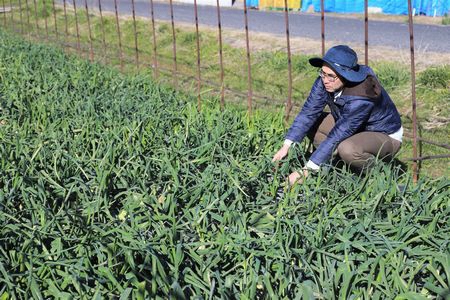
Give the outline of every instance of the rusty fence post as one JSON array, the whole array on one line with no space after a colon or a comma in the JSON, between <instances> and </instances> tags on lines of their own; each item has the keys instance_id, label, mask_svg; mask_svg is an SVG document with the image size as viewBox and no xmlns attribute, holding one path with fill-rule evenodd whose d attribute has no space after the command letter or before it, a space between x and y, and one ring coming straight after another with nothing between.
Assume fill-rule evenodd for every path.
<instances>
[{"instance_id":1,"label":"rusty fence post","mask_svg":"<svg viewBox=\"0 0 450 300\"><path fill-rule=\"evenodd\" d=\"M27 35L30 36L30 30L31 30L29 11L30 10L28 0L25 0L26 11L27 23Z\"/></svg>"},{"instance_id":2,"label":"rusty fence post","mask_svg":"<svg viewBox=\"0 0 450 300\"><path fill-rule=\"evenodd\" d=\"M22 0L19 0L19 10L20 26L20 33L23 34L24 30L23 25L23 21L22 6Z\"/></svg>"},{"instance_id":3,"label":"rusty fence post","mask_svg":"<svg viewBox=\"0 0 450 300\"><path fill-rule=\"evenodd\" d=\"M412 9L411 0L408 0L408 18L409 22L410 44L411 70L411 87L412 105L413 139L413 159L415 159L412 164L413 182L416 183L418 179L418 172L419 172L417 160L417 125L416 102L415 77L414 41L413 23L412 14Z\"/></svg>"},{"instance_id":4,"label":"rusty fence post","mask_svg":"<svg viewBox=\"0 0 450 300\"><path fill-rule=\"evenodd\" d=\"M59 37L58 31L57 20L56 11L55 0L52 0L52 5L54 21L55 35L56 40L58 43Z\"/></svg>"},{"instance_id":5,"label":"rusty fence post","mask_svg":"<svg viewBox=\"0 0 450 300\"><path fill-rule=\"evenodd\" d=\"M224 91L225 90L224 83L224 75L223 60L223 56L222 35L221 20L220 7L219 0L216 0L217 13L218 27L218 33L219 53L220 74L220 106L223 111L224 107Z\"/></svg>"},{"instance_id":6,"label":"rusty fence post","mask_svg":"<svg viewBox=\"0 0 450 300\"><path fill-rule=\"evenodd\" d=\"M321 0L320 4L321 6L321 33L322 51L322 56L326 55L325 54L325 23L324 18L325 20L324 7L324 0Z\"/></svg>"},{"instance_id":7,"label":"rusty fence post","mask_svg":"<svg viewBox=\"0 0 450 300\"><path fill-rule=\"evenodd\" d=\"M135 64L138 71L139 69L139 61L138 46L138 42L137 31L136 22L135 5L135 1L133 0L131 1L132 7L132 11L133 27L134 31L135 55Z\"/></svg>"},{"instance_id":8,"label":"rusty fence post","mask_svg":"<svg viewBox=\"0 0 450 300\"><path fill-rule=\"evenodd\" d=\"M33 0L34 8L35 20L36 36L38 37L40 36L40 32L38 31L40 31L38 21L38 10L36 0Z\"/></svg>"},{"instance_id":9,"label":"rusty fence post","mask_svg":"<svg viewBox=\"0 0 450 300\"><path fill-rule=\"evenodd\" d=\"M116 26L118 38L119 53L120 65L120 70L123 71L123 58L122 45L120 27L119 18L118 13L117 0L114 0L115 12L116 22Z\"/></svg>"},{"instance_id":10,"label":"rusty fence post","mask_svg":"<svg viewBox=\"0 0 450 300\"><path fill-rule=\"evenodd\" d=\"M68 36L69 36L68 27L67 8L67 5L66 0L63 0L63 9L64 13L65 27L65 36L64 40L65 44L66 44L67 44ZM68 45L64 45L66 46Z\"/></svg>"},{"instance_id":11,"label":"rusty fence post","mask_svg":"<svg viewBox=\"0 0 450 300\"><path fill-rule=\"evenodd\" d=\"M80 37L79 29L78 18L77 13L76 0L73 0L73 4L76 27L77 43L77 50L79 54L80 56L82 52L82 50L81 52Z\"/></svg>"},{"instance_id":12,"label":"rusty fence post","mask_svg":"<svg viewBox=\"0 0 450 300\"><path fill-rule=\"evenodd\" d=\"M364 17L365 23L365 65L368 65L368 38L369 40L368 33L368 0L365 0L364 4L365 18Z\"/></svg>"},{"instance_id":13,"label":"rusty fence post","mask_svg":"<svg viewBox=\"0 0 450 300\"><path fill-rule=\"evenodd\" d=\"M198 17L197 0L194 0L194 10L195 16L196 36L197 56L197 96L198 100L197 107L199 112L201 109L201 82L200 53L199 30L198 19Z\"/></svg>"},{"instance_id":14,"label":"rusty fence post","mask_svg":"<svg viewBox=\"0 0 450 300\"><path fill-rule=\"evenodd\" d=\"M85 0L85 9L87 21L88 33L89 43L90 47L89 56L90 61L92 61L94 60L94 56L93 43L90 18L89 14L89 10L87 0Z\"/></svg>"},{"instance_id":15,"label":"rusty fence post","mask_svg":"<svg viewBox=\"0 0 450 300\"><path fill-rule=\"evenodd\" d=\"M249 40L248 19L248 11L246 3L246 0L243 0L244 4L244 20L245 24L246 44L246 51L248 71L248 87L247 100L247 104L249 116L253 115L252 114L252 93L253 95L252 88L251 67L250 51Z\"/></svg>"},{"instance_id":16,"label":"rusty fence post","mask_svg":"<svg viewBox=\"0 0 450 300\"><path fill-rule=\"evenodd\" d=\"M169 0L170 5L171 23L172 28L173 48L173 74L174 86L176 90L178 84L177 81L177 64L176 45L176 37L174 20L173 5L173 4L172 0Z\"/></svg>"},{"instance_id":17,"label":"rusty fence post","mask_svg":"<svg viewBox=\"0 0 450 300\"><path fill-rule=\"evenodd\" d=\"M106 62L108 62L107 56L108 57L107 53L106 36L104 26L104 22L102 9L101 0L98 0L98 4L100 19L100 24L102 36L103 54L105 63Z\"/></svg>"},{"instance_id":18,"label":"rusty fence post","mask_svg":"<svg viewBox=\"0 0 450 300\"><path fill-rule=\"evenodd\" d=\"M286 105L285 110L285 122L287 122L289 118L292 107L292 69L291 56L290 41L289 20L288 8L288 4L287 0L284 0L285 10L285 17L286 35L287 47L288 69L288 96Z\"/></svg>"},{"instance_id":19,"label":"rusty fence post","mask_svg":"<svg viewBox=\"0 0 450 300\"><path fill-rule=\"evenodd\" d=\"M158 79L158 68L157 53L157 49L156 32L155 28L154 11L153 0L150 0L151 10L151 22L152 26L153 42L153 63L155 78Z\"/></svg>"},{"instance_id":20,"label":"rusty fence post","mask_svg":"<svg viewBox=\"0 0 450 300\"><path fill-rule=\"evenodd\" d=\"M6 28L7 21L6 20L6 11L5 0L2 0L3 15L3 19L4 27Z\"/></svg>"},{"instance_id":21,"label":"rusty fence post","mask_svg":"<svg viewBox=\"0 0 450 300\"><path fill-rule=\"evenodd\" d=\"M45 0L41 0L43 1L43 9L42 11L44 16L44 20L46 36L47 41L49 41L49 37L48 24L47 7L47 4Z\"/></svg>"},{"instance_id":22,"label":"rusty fence post","mask_svg":"<svg viewBox=\"0 0 450 300\"><path fill-rule=\"evenodd\" d=\"M10 18L12 31L15 31L14 20L13 13L13 9L12 0L9 1L10 8L9 12L10 14Z\"/></svg>"}]
</instances>

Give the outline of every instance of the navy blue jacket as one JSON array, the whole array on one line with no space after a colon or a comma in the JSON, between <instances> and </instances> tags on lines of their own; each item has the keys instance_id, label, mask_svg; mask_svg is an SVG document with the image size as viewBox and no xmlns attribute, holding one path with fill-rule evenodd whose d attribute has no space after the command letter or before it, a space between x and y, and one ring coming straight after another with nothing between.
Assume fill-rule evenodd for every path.
<instances>
[{"instance_id":1,"label":"navy blue jacket","mask_svg":"<svg viewBox=\"0 0 450 300\"><path fill-rule=\"evenodd\" d=\"M314 152L310 158L311 161L318 165L328 161L337 145L347 138L359 132L365 131L382 132L389 135L399 130L401 126L401 121L400 116L393 102L385 90L380 84L372 70L366 66L362 66L370 74L363 82L350 86L346 84L340 97L335 100L334 93L327 92L320 77L318 77L313 85L310 93L302 109L295 119L292 125L286 135L286 139L296 142L301 142L308 132L316 122L318 118L322 113L326 105L328 105L335 120L335 125L327 137Z\"/></svg>"}]
</instances>

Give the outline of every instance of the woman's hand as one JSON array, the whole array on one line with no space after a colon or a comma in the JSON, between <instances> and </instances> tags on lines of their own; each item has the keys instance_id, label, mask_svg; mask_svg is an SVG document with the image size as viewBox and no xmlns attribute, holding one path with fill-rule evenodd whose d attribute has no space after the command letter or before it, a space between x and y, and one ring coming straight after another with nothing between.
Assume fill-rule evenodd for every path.
<instances>
[{"instance_id":1,"label":"woman's hand","mask_svg":"<svg viewBox=\"0 0 450 300\"><path fill-rule=\"evenodd\" d=\"M290 146L288 145L283 145L273 157L272 162L275 162L280 160L284 158L287 154Z\"/></svg>"},{"instance_id":2,"label":"woman's hand","mask_svg":"<svg viewBox=\"0 0 450 300\"><path fill-rule=\"evenodd\" d=\"M288 178L289 184L292 186L297 183L299 184L303 183L304 179L309 175L309 173L307 169L303 169L300 173L296 171L290 174Z\"/></svg>"}]
</instances>

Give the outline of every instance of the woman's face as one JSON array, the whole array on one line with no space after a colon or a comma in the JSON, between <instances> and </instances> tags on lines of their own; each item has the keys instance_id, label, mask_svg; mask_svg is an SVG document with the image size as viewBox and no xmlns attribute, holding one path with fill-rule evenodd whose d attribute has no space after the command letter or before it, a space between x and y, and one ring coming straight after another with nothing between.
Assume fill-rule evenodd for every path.
<instances>
[{"instance_id":1,"label":"woman's face","mask_svg":"<svg viewBox=\"0 0 450 300\"><path fill-rule=\"evenodd\" d=\"M343 81L341 79L330 67L325 64L321 67L320 76L321 77L326 90L329 92L336 92L342 89L344 85Z\"/></svg>"}]
</instances>

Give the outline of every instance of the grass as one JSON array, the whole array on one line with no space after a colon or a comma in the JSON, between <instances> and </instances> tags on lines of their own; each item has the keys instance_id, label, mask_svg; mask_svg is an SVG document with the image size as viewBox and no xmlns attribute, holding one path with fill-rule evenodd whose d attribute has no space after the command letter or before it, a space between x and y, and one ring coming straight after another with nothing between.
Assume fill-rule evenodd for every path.
<instances>
[{"instance_id":1,"label":"grass","mask_svg":"<svg viewBox=\"0 0 450 300\"><path fill-rule=\"evenodd\" d=\"M442 22L441 20L442 25L450 25L450 18L446 13L442 18Z\"/></svg>"},{"instance_id":2,"label":"grass","mask_svg":"<svg viewBox=\"0 0 450 300\"><path fill-rule=\"evenodd\" d=\"M139 52L135 53L134 24L131 18L120 19L121 41L119 46L115 17L105 14L101 20L97 11L92 11L90 17L95 61L114 65L124 72L132 73L139 72L156 75L151 67L154 57L151 25L148 20L137 20L136 25L138 34L137 45ZM68 46L65 51L89 58L90 43L88 31L86 14L82 7L78 7L76 19L80 25L78 34L80 38L81 52L77 50L78 42L74 13L70 4L67 8L67 28L69 35L65 36L66 20L62 7L57 7L56 16L59 39L55 40L54 11L49 0L44 8L40 1L36 13L30 1L29 25L25 19L26 11L22 10L23 24L18 24L20 14L16 9L13 14L3 14L3 22L9 28L14 27L17 32L21 28L30 33L29 38L36 40L46 39L45 18L51 41L58 45L63 42ZM449 111L447 103L450 99L449 65L427 67L417 73L416 93L420 133L423 138L445 144L450 127L448 120ZM197 74L196 37L194 26L176 25L177 69L179 73L175 81L172 75L174 67L171 24L158 21L156 26L158 82L171 85L177 84L179 88L194 94L198 94L196 78ZM288 82L287 57L285 49L274 49L273 51L263 50L252 52L251 57L253 101L254 108L279 109L288 99ZM411 94L410 72L408 65L390 61L374 61L372 66L399 109L406 129L412 133ZM248 87L245 47L236 43L235 37L228 38L224 31L223 48L224 74L224 85L227 89L225 103L246 103ZM202 28L200 33L201 55L201 77L203 81L200 93L202 97L216 96L220 95L220 70L217 37L217 32ZM316 76L316 70L308 64L308 55L295 54L292 58L293 82L292 99L294 106L291 117L298 111L309 92L310 87ZM450 176L447 159L442 160L426 160L421 165L426 174ZM400 154L400 159L412 158L411 141L407 139ZM422 149L427 151L424 155L447 154L444 149L423 144ZM34 17L37 13L39 34L35 25ZM138 71L136 67L136 60L140 63ZM103 39L108 47L103 49ZM118 53L122 50L122 60ZM13 1L18 7L19 1ZM105 32L103 36L102 23Z\"/></svg>"}]
</instances>

